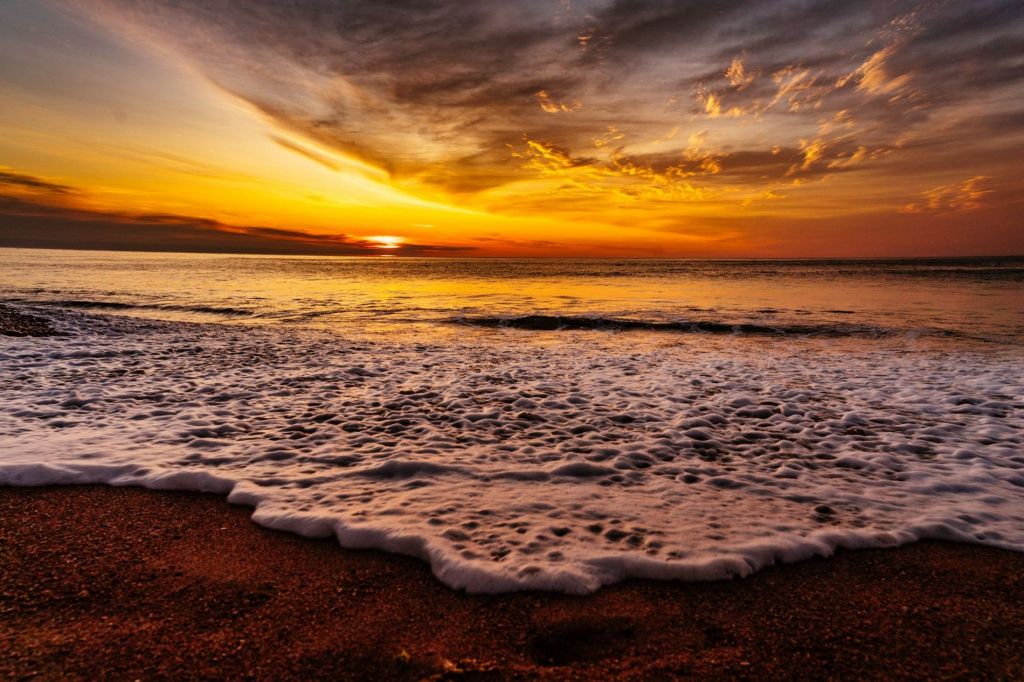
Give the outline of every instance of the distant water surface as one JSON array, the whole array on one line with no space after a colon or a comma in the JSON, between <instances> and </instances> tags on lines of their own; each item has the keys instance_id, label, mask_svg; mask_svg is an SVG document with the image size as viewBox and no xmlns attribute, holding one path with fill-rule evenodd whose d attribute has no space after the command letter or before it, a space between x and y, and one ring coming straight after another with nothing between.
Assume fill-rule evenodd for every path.
<instances>
[{"instance_id":1,"label":"distant water surface","mask_svg":"<svg viewBox=\"0 0 1024 682\"><path fill-rule=\"evenodd\" d=\"M396 333L412 324L420 334L425 324L439 330L454 323L489 328L551 329L612 329L684 332L780 333L843 336L930 335L1017 342L1024 338L1024 258L965 259L788 261L588 260L293 257L131 253L0 249L0 296L7 300L167 319L222 320L243 323L327 326L358 333Z\"/></svg>"}]
</instances>

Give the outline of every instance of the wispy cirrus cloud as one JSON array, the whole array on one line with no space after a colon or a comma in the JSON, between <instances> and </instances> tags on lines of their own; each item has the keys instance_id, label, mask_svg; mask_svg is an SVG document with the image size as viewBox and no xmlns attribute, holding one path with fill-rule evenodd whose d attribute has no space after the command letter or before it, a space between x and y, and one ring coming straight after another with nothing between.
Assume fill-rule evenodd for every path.
<instances>
[{"instance_id":1,"label":"wispy cirrus cloud","mask_svg":"<svg viewBox=\"0 0 1024 682\"><path fill-rule=\"evenodd\" d=\"M1024 28L1017 0L979 0L970 4L919 0L837 3L827 0L526 0L514 3L496 0L288 0L43 0L21 13L0 9L9 29L0 26L0 91L17 95L17 112L0 112L5 164L4 194L57 207L89 208L72 185L90 188L93 208L141 216L164 212L297 232L406 236L408 241L482 245L482 251L500 252L476 238L487 234L517 248L551 239L576 249L586 240L627 249L663 234L691 235L710 218L730 218L744 225L819 218L861 224L857 216L893 215L892 231L909 230L909 209L938 222L976 211L1002 211L1006 218L1024 193L1017 166L1024 151L1024 91L1021 87ZM953 190L974 177L986 194L957 204ZM49 42L19 38L33 22L55 32ZM43 102L50 113L44 124L30 102ZM675 239L682 255L697 241ZM83 58L68 58L65 41Z\"/></svg>"},{"instance_id":2,"label":"wispy cirrus cloud","mask_svg":"<svg viewBox=\"0 0 1024 682\"><path fill-rule=\"evenodd\" d=\"M804 157L790 177L816 169L820 173L854 169L860 159L897 146L910 127L921 136L942 113L985 98L1003 106L1017 100L1008 90L1022 78L1013 57L1024 44L1019 2L988 0L970 4L901 2L881 4L745 0L640 2L636 0L530 0L520 3L389 0L378 2L303 0L286 3L257 0L241 4L218 0L86 0L75 7L118 22L172 50L224 90L254 106L283 128L381 169L398 182L470 195L551 172L541 164L520 164L522 139L543 140L572 159L596 158L606 170L624 166L658 187L663 170L637 168L635 159L676 154L685 163L686 147L659 140L666 130L707 128L708 137L725 151L800 147ZM839 143L813 133L822 121L843 110L857 123ZM706 192L730 179L708 167L699 183ZM594 142L609 127L624 133L617 145L601 147ZM608 192L619 192L621 173L605 173ZM755 182L737 203L771 188Z\"/></svg>"},{"instance_id":3,"label":"wispy cirrus cloud","mask_svg":"<svg viewBox=\"0 0 1024 682\"><path fill-rule=\"evenodd\" d=\"M990 178L986 176L975 176L960 181L932 188L922 192L921 198L919 202L907 204L901 211L907 213L942 212L960 212L978 209L983 206L983 198L994 191L987 186Z\"/></svg>"}]
</instances>

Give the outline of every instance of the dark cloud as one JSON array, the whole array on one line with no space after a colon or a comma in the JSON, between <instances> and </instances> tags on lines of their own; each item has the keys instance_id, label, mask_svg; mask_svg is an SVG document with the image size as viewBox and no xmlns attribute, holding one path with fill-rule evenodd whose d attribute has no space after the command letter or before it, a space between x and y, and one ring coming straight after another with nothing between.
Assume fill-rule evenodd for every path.
<instances>
[{"instance_id":1,"label":"dark cloud","mask_svg":"<svg viewBox=\"0 0 1024 682\"><path fill-rule=\"evenodd\" d=\"M652 143L674 126L684 129L679 139L705 128L721 159L717 172L704 165L700 182L710 187L761 173L771 182L805 173L850 173L858 148L879 159L881 150L912 149L911 138L936 137L930 126L947 126L950 119L998 114L979 109L1021 110L1019 55L1024 51L1024 10L1019 0L960 2L792 0L476 0L289 0L75 0L77 11L102 11L172 48L225 90L245 100L286 129L380 167L400 181L437 186L456 193L474 193L529 177L516 150L526 140L542 140L574 160L595 157L614 167L613 154L657 171L686 156L686 144ZM622 139L597 150L595 141L612 128L622 133ZM842 113L849 123L841 128L827 122ZM775 145L789 151L781 157L764 155ZM742 66L742 79L728 70L734 61ZM975 139L960 141L966 157ZM806 149L820 155L806 164Z\"/></svg>"},{"instance_id":2,"label":"dark cloud","mask_svg":"<svg viewBox=\"0 0 1024 682\"><path fill-rule=\"evenodd\" d=\"M4 186L33 191L54 194L71 194L75 191L69 186L51 182L31 175L12 172L0 169L0 190Z\"/></svg>"},{"instance_id":3,"label":"dark cloud","mask_svg":"<svg viewBox=\"0 0 1024 682\"><path fill-rule=\"evenodd\" d=\"M204 218L165 214L129 214L84 210L43 204L14 197L0 195L0 246L26 248L71 248L101 250L158 251L299 255L431 255L460 253L473 250L469 248L407 244L383 252L378 246L354 237L315 234L306 231L257 226L235 226Z\"/></svg>"},{"instance_id":4,"label":"dark cloud","mask_svg":"<svg viewBox=\"0 0 1024 682\"><path fill-rule=\"evenodd\" d=\"M686 177L713 175L716 183L727 184L766 181L778 182L793 178L806 178L845 172L870 170L872 163L858 160L856 165L844 166L842 162L858 154L865 155L867 150L861 151L853 145L844 142L833 145L822 158L818 159L803 167L806 160L804 151L791 147L768 150L739 150L690 159L682 158L679 152L621 157L619 161L662 173L676 169Z\"/></svg>"}]
</instances>

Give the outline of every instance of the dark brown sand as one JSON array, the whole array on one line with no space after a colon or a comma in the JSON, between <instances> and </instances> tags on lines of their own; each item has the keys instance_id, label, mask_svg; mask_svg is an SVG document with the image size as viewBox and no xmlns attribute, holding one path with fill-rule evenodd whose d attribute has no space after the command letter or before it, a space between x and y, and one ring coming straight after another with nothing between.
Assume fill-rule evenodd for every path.
<instances>
[{"instance_id":1,"label":"dark brown sand","mask_svg":"<svg viewBox=\"0 0 1024 682\"><path fill-rule=\"evenodd\" d=\"M584 598L535 593L469 597L439 584L421 561L374 552L341 550L333 541L312 541L261 529L249 521L249 509L231 507L215 496L95 487L46 489L0 489L0 679L197 679L664 679L680 676L762 678L1024 678L1024 555L984 547L928 542L893 550L844 552L835 557L768 569L749 579L703 584L629 582Z\"/></svg>"},{"instance_id":2,"label":"dark brown sand","mask_svg":"<svg viewBox=\"0 0 1024 682\"><path fill-rule=\"evenodd\" d=\"M19 312L0 303L0 335L23 337L30 336L35 337L56 335L55 330L47 321L35 316Z\"/></svg>"}]
</instances>

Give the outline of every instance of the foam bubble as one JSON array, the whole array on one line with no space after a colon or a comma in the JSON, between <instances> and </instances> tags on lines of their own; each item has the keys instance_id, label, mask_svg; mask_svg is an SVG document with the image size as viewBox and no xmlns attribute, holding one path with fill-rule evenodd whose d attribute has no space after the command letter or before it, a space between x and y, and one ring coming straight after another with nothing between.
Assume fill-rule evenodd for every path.
<instances>
[{"instance_id":1,"label":"foam bubble","mask_svg":"<svg viewBox=\"0 0 1024 682\"><path fill-rule=\"evenodd\" d=\"M213 492L253 507L256 523L312 537L335 536L344 546L377 548L424 558L445 584L477 592L543 588L583 594L628 577L703 580L745 575L776 562L831 554L837 548L889 546L931 536L1024 550L1024 361L1015 349L920 349L869 344L837 347L826 340L787 340L769 346L741 337L677 338L559 333L557 342L502 341L499 336L432 343L350 341L325 332L131 320L70 313L60 322L72 335L38 339L0 338L0 485L103 483Z\"/></svg>"}]
</instances>

